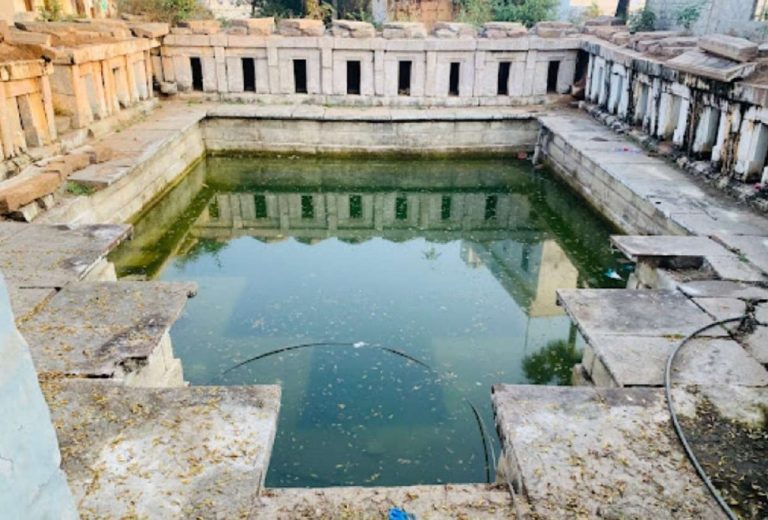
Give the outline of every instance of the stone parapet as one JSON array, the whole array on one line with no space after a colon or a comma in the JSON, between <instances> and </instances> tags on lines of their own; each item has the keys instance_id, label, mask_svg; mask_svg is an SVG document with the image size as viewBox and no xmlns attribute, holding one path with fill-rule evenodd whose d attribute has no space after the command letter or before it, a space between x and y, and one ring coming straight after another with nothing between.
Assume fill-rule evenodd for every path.
<instances>
[{"instance_id":1,"label":"stone parapet","mask_svg":"<svg viewBox=\"0 0 768 520\"><path fill-rule=\"evenodd\" d=\"M477 105L482 100L498 104L543 101L548 94L566 94L574 81L577 52L582 46L579 37L547 38L526 35L512 38L476 37L465 24L437 24L435 29L440 36L428 37L422 24L394 23L384 25L384 37L365 37L373 33L373 26L359 22L335 21L331 30L332 36L262 36L238 34L197 35L193 34L170 34L164 38L161 50L162 82L166 91L190 92L195 91L218 95L224 98L271 95L335 96L339 103L370 104L378 102L411 104L428 99L445 99L459 105ZM518 24L490 25L485 29L507 34L520 32ZM293 28L295 22L283 21Z\"/></svg>"}]
</instances>

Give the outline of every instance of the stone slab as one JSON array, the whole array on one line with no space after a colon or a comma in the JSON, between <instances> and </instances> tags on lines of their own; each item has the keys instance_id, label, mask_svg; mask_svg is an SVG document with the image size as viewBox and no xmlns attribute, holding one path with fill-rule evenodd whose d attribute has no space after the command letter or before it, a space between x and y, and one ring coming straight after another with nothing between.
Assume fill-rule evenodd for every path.
<instances>
[{"instance_id":1,"label":"stone slab","mask_svg":"<svg viewBox=\"0 0 768 520\"><path fill-rule=\"evenodd\" d=\"M759 325L750 333L744 336L742 340L745 349L758 361L763 364L768 365L768 326ZM762 321L763 324L768 323L768 321Z\"/></svg>"},{"instance_id":2,"label":"stone slab","mask_svg":"<svg viewBox=\"0 0 768 520\"><path fill-rule=\"evenodd\" d=\"M277 385L238 387L197 387L170 389L151 389L131 388L106 382L75 380L50 380L43 385L57 432L62 454L62 464L83 518L253 518L253 507L263 485L274 440L280 404L280 389Z\"/></svg>"},{"instance_id":3,"label":"stone slab","mask_svg":"<svg viewBox=\"0 0 768 520\"><path fill-rule=\"evenodd\" d=\"M756 58L758 54L758 45L746 39L722 34L704 34L698 40L698 46L709 53L732 60L739 62L747 62Z\"/></svg>"},{"instance_id":4,"label":"stone slab","mask_svg":"<svg viewBox=\"0 0 768 520\"><path fill-rule=\"evenodd\" d=\"M768 234L758 236L744 235L718 234L716 238L726 246L739 254L751 264L755 266L764 273L768 274Z\"/></svg>"},{"instance_id":5,"label":"stone slab","mask_svg":"<svg viewBox=\"0 0 768 520\"><path fill-rule=\"evenodd\" d=\"M663 386L665 366L670 353L682 339L677 337L658 337L614 335L594 335L589 342L597 362L602 363L601 367L585 367L590 375L605 370L614 384L605 386ZM690 341L679 351L673 370L673 381L677 383L704 385L714 383L751 386L768 386L768 371L735 341L721 338L698 338ZM603 382L592 378L596 385L603 386Z\"/></svg>"},{"instance_id":6,"label":"stone slab","mask_svg":"<svg viewBox=\"0 0 768 520\"><path fill-rule=\"evenodd\" d=\"M392 507L399 507L419 519L450 520L463 518L477 520L489 520L501 518L515 518L515 509L506 486L483 484L453 484L392 487L343 487L303 489L299 488L279 488L266 490L258 500L258 517L276 520L292 520L298 518L387 518Z\"/></svg>"},{"instance_id":7,"label":"stone slab","mask_svg":"<svg viewBox=\"0 0 768 520\"><path fill-rule=\"evenodd\" d=\"M525 496L535 518L666 518L673 516L683 518L720 519L723 515L686 458L672 430L662 390L633 388L612 389L515 385L495 385L493 389L493 404L505 462L510 471L510 480ZM695 407L692 399L675 392L676 405L689 411Z\"/></svg>"},{"instance_id":8,"label":"stone slab","mask_svg":"<svg viewBox=\"0 0 768 520\"><path fill-rule=\"evenodd\" d=\"M83 377L111 377L120 378L139 369L143 366L184 309L187 299L195 294L195 285L190 283L146 282L126 282L82 282L65 287L31 318L20 325L20 329L27 341L39 372L71 375Z\"/></svg>"},{"instance_id":9,"label":"stone slab","mask_svg":"<svg viewBox=\"0 0 768 520\"><path fill-rule=\"evenodd\" d=\"M25 320L42 307L56 292L55 288L20 288L13 286L8 287L11 304L16 321L20 322Z\"/></svg>"},{"instance_id":10,"label":"stone slab","mask_svg":"<svg viewBox=\"0 0 768 520\"><path fill-rule=\"evenodd\" d=\"M696 236L666 236L656 235L648 236L614 235L610 237L612 244L625 255L634 260L643 257L704 257L714 255L728 255L728 251L718 243L706 237Z\"/></svg>"},{"instance_id":11,"label":"stone slab","mask_svg":"<svg viewBox=\"0 0 768 520\"><path fill-rule=\"evenodd\" d=\"M15 233L3 241L0 250L0 269L5 275L10 285L18 287L59 288L86 277L92 268L129 235L131 230L131 225L92 225L78 226L25 224L26 229L17 232L18 227L7 228L8 224L0 222L0 236L4 229Z\"/></svg>"},{"instance_id":12,"label":"stone slab","mask_svg":"<svg viewBox=\"0 0 768 520\"><path fill-rule=\"evenodd\" d=\"M702 298L736 298L744 300L768 300L768 289L756 285L740 282L712 280L704 280L700 281L690 281L679 284L678 287L683 293L691 297Z\"/></svg>"},{"instance_id":13,"label":"stone slab","mask_svg":"<svg viewBox=\"0 0 768 520\"><path fill-rule=\"evenodd\" d=\"M738 63L725 58L715 56L696 50L691 50L673 58L667 61L666 65L671 68L692 74L725 82L729 82L749 76L756 68L756 63Z\"/></svg>"},{"instance_id":14,"label":"stone slab","mask_svg":"<svg viewBox=\"0 0 768 520\"><path fill-rule=\"evenodd\" d=\"M710 323L714 320L681 293L677 291L609 289L559 289L557 293L559 301L582 332L587 340L596 335L624 335L654 337L668 336L681 338ZM702 333L702 336L722 336L726 334L725 329L714 327Z\"/></svg>"}]
</instances>

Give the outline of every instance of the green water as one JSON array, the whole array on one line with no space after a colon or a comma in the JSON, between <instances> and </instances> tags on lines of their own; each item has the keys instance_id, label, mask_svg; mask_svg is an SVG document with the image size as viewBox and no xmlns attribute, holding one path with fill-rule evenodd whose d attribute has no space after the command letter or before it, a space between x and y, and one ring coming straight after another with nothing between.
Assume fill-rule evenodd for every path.
<instances>
[{"instance_id":1,"label":"green water","mask_svg":"<svg viewBox=\"0 0 768 520\"><path fill-rule=\"evenodd\" d=\"M112 255L121 276L197 281L200 290L172 331L175 354L183 360L185 378L195 385L281 384L283 393L278 432L267 478L267 486L383 485L486 481L492 469L491 452L500 453L489 398L492 383L568 384L572 365L580 359L578 335L555 301L555 288L621 286L605 274L611 268L623 274L608 247L609 227L546 171L517 160L346 160L286 157L280 158L206 159L136 224L135 238Z\"/></svg>"}]
</instances>

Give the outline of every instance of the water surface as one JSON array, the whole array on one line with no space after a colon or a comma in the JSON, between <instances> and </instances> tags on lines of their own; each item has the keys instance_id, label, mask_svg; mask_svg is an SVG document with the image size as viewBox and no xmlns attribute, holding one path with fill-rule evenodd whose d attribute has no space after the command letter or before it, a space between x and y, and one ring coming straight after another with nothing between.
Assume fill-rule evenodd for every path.
<instances>
[{"instance_id":1,"label":"water surface","mask_svg":"<svg viewBox=\"0 0 768 520\"><path fill-rule=\"evenodd\" d=\"M499 451L490 404L492 383L568 384L572 365L580 358L578 335L555 301L555 288L622 285L605 274L611 269L621 272L608 248L609 227L546 171L517 160L347 160L283 157L239 159L208 158L136 224L136 237L113 256L121 275L197 282L200 290L172 331L175 352L183 361L185 379L196 385L281 384L283 393L278 432L266 485L270 486L390 485L486 481L492 471L492 454Z\"/></svg>"}]
</instances>

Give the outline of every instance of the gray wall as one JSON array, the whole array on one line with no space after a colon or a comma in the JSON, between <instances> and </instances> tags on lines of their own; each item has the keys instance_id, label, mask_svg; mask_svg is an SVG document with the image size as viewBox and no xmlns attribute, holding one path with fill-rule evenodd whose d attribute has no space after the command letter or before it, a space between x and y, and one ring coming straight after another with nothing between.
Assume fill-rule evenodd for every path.
<instances>
[{"instance_id":1,"label":"gray wall","mask_svg":"<svg viewBox=\"0 0 768 520\"><path fill-rule=\"evenodd\" d=\"M73 519L78 517L74 503L64 475L60 468L60 455L56 437L47 406L42 394L27 345L16 329L5 282L0 274L0 418L0 513L0 517L10 519Z\"/></svg>"},{"instance_id":2,"label":"gray wall","mask_svg":"<svg viewBox=\"0 0 768 520\"><path fill-rule=\"evenodd\" d=\"M726 33L742 36L762 38L768 36L768 27L765 23L752 20L754 0L647 0L646 5L657 14L657 29L683 29L676 22L676 17L679 10L689 5L703 4L699 17L690 29L696 35L716 33Z\"/></svg>"}]
</instances>

